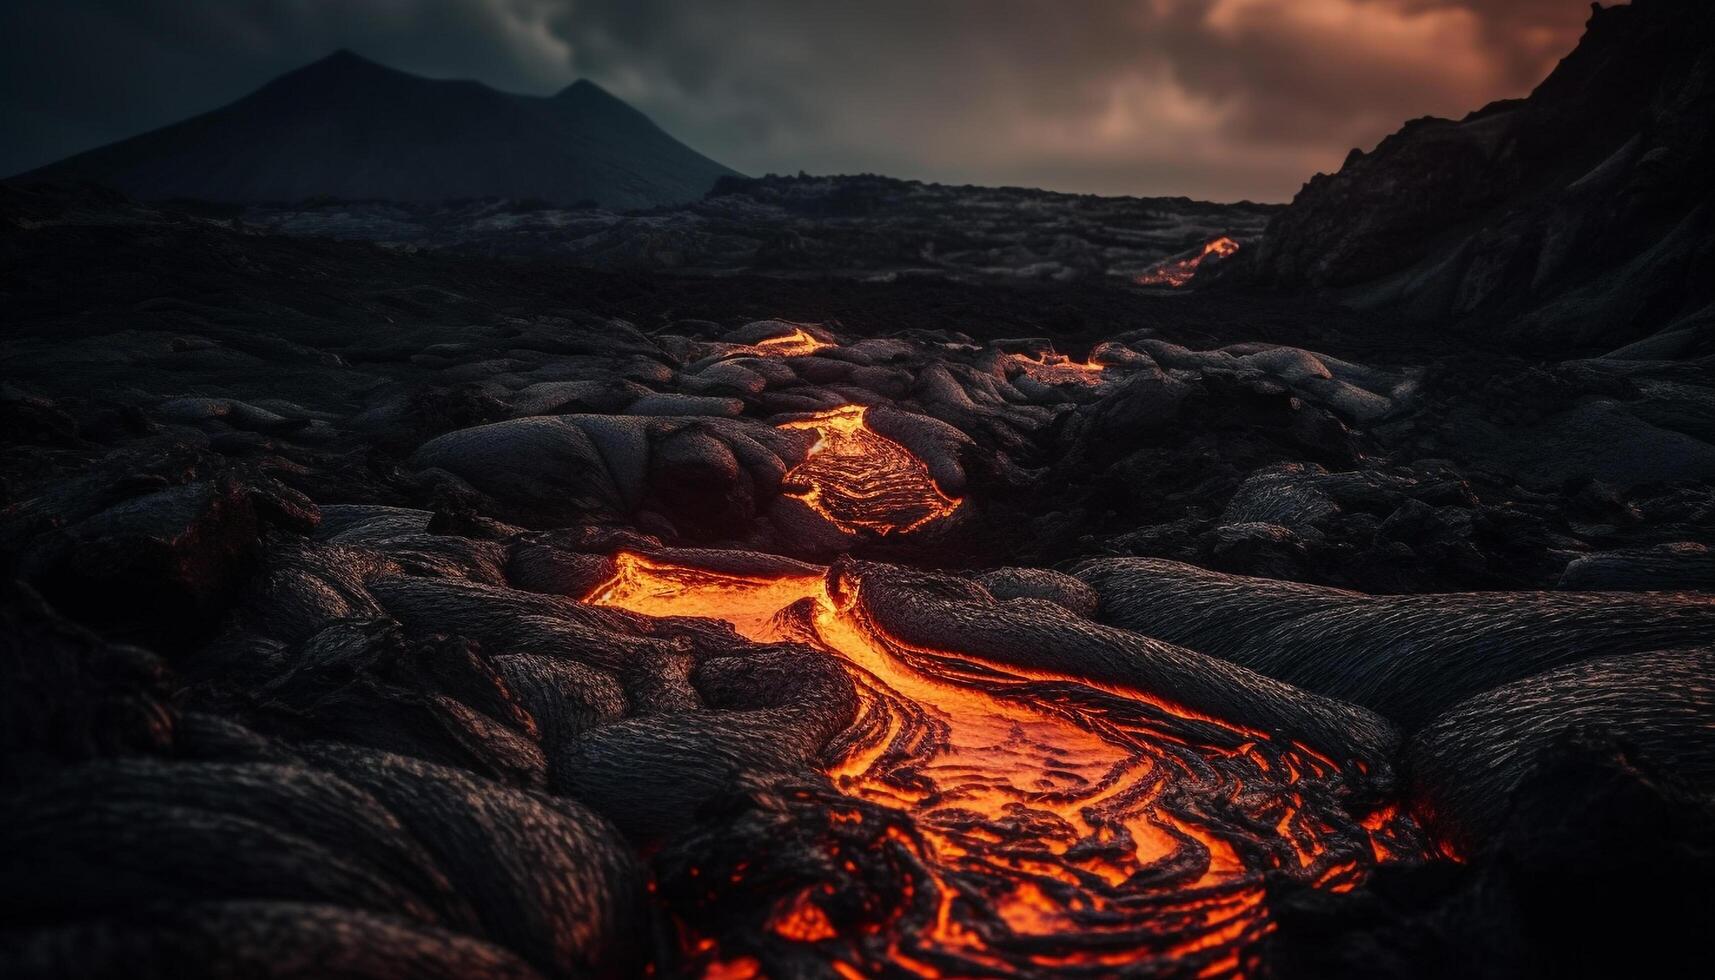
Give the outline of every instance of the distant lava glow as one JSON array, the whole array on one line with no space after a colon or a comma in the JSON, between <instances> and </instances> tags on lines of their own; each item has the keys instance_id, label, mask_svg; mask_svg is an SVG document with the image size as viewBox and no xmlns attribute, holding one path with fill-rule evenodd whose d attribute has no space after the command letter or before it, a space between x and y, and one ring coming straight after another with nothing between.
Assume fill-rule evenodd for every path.
<instances>
[{"instance_id":1,"label":"distant lava glow","mask_svg":"<svg viewBox=\"0 0 1715 980\"><path fill-rule=\"evenodd\" d=\"M827 846L838 872L814 885L766 895L759 934L725 955L708 936L684 944L693 967L722 975L756 973L768 942L811 950L841 976L1109 975L1122 965L1145 975L1229 976L1242 972L1244 948L1272 928L1262 874L1274 869L1307 886L1349 890L1377 862L1422 852L1414 825L1389 807L1358 821L1339 802L1350 772L1302 745L1180 709L1148 692L1119 689L989 661L957 649L960 631L950 623L945 650L913 646L889 634L862 598L863 576L853 568L772 577L726 573L621 552L616 573L585 600L646 615L721 618L752 641L808 643L840 659L860 694L858 720L829 747L823 764L838 793L826 798ZM703 874L737 888L769 855L741 855ZM892 882L892 899L874 901L878 881Z\"/></svg>"},{"instance_id":2,"label":"distant lava glow","mask_svg":"<svg viewBox=\"0 0 1715 980\"><path fill-rule=\"evenodd\" d=\"M1223 235L1205 244L1200 252L1187 257L1167 260L1140 276L1136 281L1140 285L1158 286L1163 285L1174 288L1182 287L1189 283L1202 263L1211 255L1221 258L1229 257L1239 250L1239 243Z\"/></svg>"},{"instance_id":3,"label":"distant lava glow","mask_svg":"<svg viewBox=\"0 0 1715 980\"><path fill-rule=\"evenodd\" d=\"M778 429L816 431L818 438L806 459L785 474L783 492L800 499L833 524L850 533L865 531L883 535L911 532L955 512L961 501L944 494L932 479L925 465L900 444L873 431L866 423L867 407L849 404L802 420L784 423Z\"/></svg>"}]
</instances>

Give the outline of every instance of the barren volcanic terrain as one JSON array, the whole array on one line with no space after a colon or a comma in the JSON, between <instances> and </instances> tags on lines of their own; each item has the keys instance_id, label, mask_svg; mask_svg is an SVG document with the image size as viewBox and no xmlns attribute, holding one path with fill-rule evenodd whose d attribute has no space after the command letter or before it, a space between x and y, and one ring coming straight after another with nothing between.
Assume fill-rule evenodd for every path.
<instances>
[{"instance_id":1,"label":"barren volcanic terrain","mask_svg":"<svg viewBox=\"0 0 1715 980\"><path fill-rule=\"evenodd\" d=\"M1131 969L1206 974L1374 967L1370 938L1430 914L1414 938L1437 957L1507 936L1469 912L1528 918L1565 904L1552 876L1584 873L1604 915L1685 914L1636 897L1637 864L1590 867L1574 852L1615 831L1569 801L1617 793L1621 813L1683 813L1677 779L1709 785L1709 596L1715 450L1688 426L1712 388L1698 362L1534 361L1428 340L1390 342L1384 322L1315 304L1098 287L656 278L258 235L114 199L43 189L10 197L4 542L15 577L7 606L8 819L9 976L21 971L290 972L289 950L349 973L581 973L1061 975ZM1548 809L1551 881L1500 845ZM1544 470L1542 431L1588 448L1577 475ZM1653 862L1704 840L1689 828L1623 842ZM816 293L837 304L838 323L756 317L753 309L801 317ZM1037 319L1076 323L1056 342L1013 336ZM1345 356L1237 338L1293 332ZM1527 926L1509 922L1511 957L1538 955ZM1578 431L1593 412L1627 433Z\"/></svg>"},{"instance_id":2,"label":"barren volcanic terrain","mask_svg":"<svg viewBox=\"0 0 1715 980\"><path fill-rule=\"evenodd\" d=\"M1715 359L1706 281L1709 239L1661 217L1659 197L1614 204L1606 225L1631 230L1603 328L1555 333L1572 273L1466 309L1428 303L1435 276L1486 280L1468 212L1444 239L1398 256L1368 256L1383 291L1312 262L1316 245L1406 240L1425 217L1377 206L1339 238L1336 199L1389 199L1427 123L1314 183L1286 209L887 182L879 177L727 180L700 204L636 213L475 204L316 203L239 211L137 201L87 185L0 184L0 976L1279 977L1654 975L1706 970L1705 929L1715 912ZM1703 159L1708 133L1683 122L1709 88L1704 68L1661 57L1674 92L1620 157L1585 153L1610 188L1659 171L1646 161ZM1605 71L1663 40L1660 4L1592 20L1592 51L1561 71ZM1522 254L1545 243L1542 220L1597 222L1583 191L1552 202L1532 183L1535 212L1490 202ZM1523 126L1562 92L1484 114Z\"/></svg>"},{"instance_id":3,"label":"barren volcanic terrain","mask_svg":"<svg viewBox=\"0 0 1715 980\"><path fill-rule=\"evenodd\" d=\"M790 277L839 277L878 280L931 276L979 280L1068 281L1093 278L1151 278L1161 261L1225 236L1253 243L1279 205L1213 204L1180 198L1112 198L1015 188L958 187L873 176L799 177L722 178L702 201L635 212L556 206L544 201L474 199L431 205L325 199L284 204L218 208L214 212L275 233L381 242L396 247L497 255L553 255L582 266L715 274L741 272Z\"/></svg>"}]
</instances>

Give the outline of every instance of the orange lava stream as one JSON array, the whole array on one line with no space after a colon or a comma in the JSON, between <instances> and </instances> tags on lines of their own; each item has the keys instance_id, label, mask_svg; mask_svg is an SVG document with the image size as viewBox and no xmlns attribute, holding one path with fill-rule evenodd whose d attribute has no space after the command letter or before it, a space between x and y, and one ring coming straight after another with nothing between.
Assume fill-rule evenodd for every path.
<instances>
[{"instance_id":1,"label":"orange lava stream","mask_svg":"<svg viewBox=\"0 0 1715 980\"><path fill-rule=\"evenodd\" d=\"M1211 255L1226 258L1237 252L1240 247L1237 242L1224 235L1207 243L1199 254L1188 258L1165 262L1135 280L1141 285L1164 285L1174 288L1182 287L1190 281L1203 261Z\"/></svg>"},{"instance_id":2,"label":"orange lava stream","mask_svg":"<svg viewBox=\"0 0 1715 980\"><path fill-rule=\"evenodd\" d=\"M1272 867L1302 868L1319 887L1351 888L1369 864L1391 855L1382 840L1397 815L1391 808L1374 815L1338 854L1324 841L1331 828L1305 813L1300 782L1339 775L1333 763L1300 746L1261 745L1244 729L1178 714L1191 725L1225 730L1230 744L1197 749L1130 708L1164 703L1143 695L1134 702L1067 677L1033 676L955 651L914 648L889 635L863 610L856 577L839 573L772 577L733 575L621 552L616 575L593 591L585 601L653 616L692 616L724 620L753 642L807 642L842 659L860 694L860 718L831 748L826 771L844 794L908 814L923 842L900 840L928 865L941 910L925 935L891 938L887 962L905 974L950 975L918 958L939 950L996 975L1018 969L1019 955L996 952L994 928L1026 948L1030 968L1050 972L1191 957L1202 975L1230 975L1238 970L1238 949L1270 929L1260 873ZM1265 853L1224 840L1182 803L1186 797L1254 800L1283 842ZM811 944L848 938L806 891L777 906L768 927L782 939ZM955 908L992 910L991 926L973 928ZM1220 775L1240 764L1246 781ZM1201 763L1214 755L1229 765L1223 770ZM1060 946L1044 941L1060 935L1076 938Z\"/></svg>"},{"instance_id":3,"label":"orange lava stream","mask_svg":"<svg viewBox=\"0 0 1715 980\"><path fill-rule=\"evenodd\" d=\"M1040 356L1021 354L1011 355L1013 360L1021 365L1026 374L1035 379L1049 384L1064 383L1090 384L1099 380L1105 366L1094 362L1076 361L1065 355L1048 351Z\"/></svg>"},{"instance_id":4,"label":"orange lava stream","mask_svg":"<svg viewBox=\"0 0 1715 980\"><path fill-rule=\"evenodd\" d=\"M802 420L780 424L780 429L816 431L818 438L806 459L784 474L783 493L800 499L836 526L850 533L866 531L882 535L908 533L953 513L962 502L941 492L923 463L897 442L875 433L866 423L867 407L849 404Z\"/></svg>"},{"instance_id":5,"label":"orange lava stream","mask_svg":"<svg viewBox=\"0 0 1715 980\"><path fill-rule=\"evenodd\" d=\"M787 357L805 356L837 345L820 340L801 328L796 328L790 333L761 340L750 346L757 354Z\"/></svg>"}]
</instances>

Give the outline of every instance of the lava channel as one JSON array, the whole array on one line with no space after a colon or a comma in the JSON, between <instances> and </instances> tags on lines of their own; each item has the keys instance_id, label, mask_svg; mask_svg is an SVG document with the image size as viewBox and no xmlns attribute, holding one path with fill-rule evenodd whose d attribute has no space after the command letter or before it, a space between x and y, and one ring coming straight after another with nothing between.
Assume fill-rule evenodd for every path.
<instances>
[{"instance_id":1,"label":"lava channel","mask_svg":"<svg viewBox=\"0 0 1715 980\"><path fill-rule=\"evenodd\" d=\"M1092 384L1100 381L1105 365L1087 361L1077 361L1066 355L1047 351L1039 356L1015 353L1012 357L1031 378L1049 384Z\"/></svg>"},{"instance_id":2,"label":"lava channel","mask_svg":"<svg viewBox=\"0 0 1715 980\"><path fill-rule=\"evenodd\" d=\"M804 460L787 472L783 479L783 493L800 499L835 526L851 534L865 531L883 535L908 533L952 514L962 501L944 494L931 477L925 464L900 444L875 432L866 422L868 407L847 405L800 420L782 423L779 429L816 431L818 438Z\"/></svg>"},{"instance_id":3,"label":"lava channel","mask_svg":"<svg viewBox=\"0 0 1715 980\"><path fill-rule=\"evenodd\" d=\"M1239 250L1239 243L1223 235L1205 244L1200 251L1185 256L1166 260L1136 279L1139 285L1154 286L1163 285L1173 288L1180 288L1189 283L1203 262L1211 255L1221 258L1228 258Z\"/></svg>"},{"instance_id":4,"label":"lava channel","mask_svg":"<svg viewBox=\"0 0 1715 980\"><path fill-rule=\"evenodd\" d=\"M1225 976L1244 972L1244 949L1271 929L1264 874L1310 886L1349 890L1379 861L1422 856L1425 847L1414 823L1390 806L1357 818L1346 811L1349 789L1366 781L1304 746L1175 708L1159 698L983 661L967 653L910 646L887 633L861 598L862 575L839 565L826 574L744 576L621 552L616 575L592 591L585 601L657 617L686 616L724 620L752 642L805 642L839 658L859 691L858 720L830 745L823 761L835 791L810 803L825 814L833 877L773 896L766 919L748 936L699 936L685 944L691 971L724 976L767 975L809 953L843 976L1106 976L1121 966L1153 974ZM718 845L699 854L703 882L742 882L747 874L778 880L787 876L765 870L770 854L732 854L722 870ZM708 892L710 907L757 907L756 896ZM887 899L876 901L873 864L898 878ZM791 851L784 840L764 850Z\"/></svg>"},{"instance_id":5,"label":"lava channel","mask_svg":"<svg viewBox=\"0 0 1715 980\"><path fill-rule=\"evenodd\" d=\"M755 354L788 357L804 356L836 346L817 338L802 328L794 328L791 332L761 340L749 346Z\"/></svg>"}]
</instances>

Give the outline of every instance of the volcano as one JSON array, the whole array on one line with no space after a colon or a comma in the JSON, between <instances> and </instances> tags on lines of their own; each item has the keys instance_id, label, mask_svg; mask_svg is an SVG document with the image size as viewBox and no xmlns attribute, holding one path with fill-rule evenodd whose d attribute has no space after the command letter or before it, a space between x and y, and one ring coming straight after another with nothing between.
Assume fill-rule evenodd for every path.
<instances>
[{"instance_id":1,"label":"volcano","mask_svg":"<svg viewBox=\"0 0 1715 980\"><path fill-rule=\"evenodd\" d=\"M588 80L578 81L550 98L503 93L475 81L433 80L393 70L344 50L278 78L234 103L184 121L72 157L20 176L26 180L86 180L147 200L182 198L231 203L294 202L312 198L437 203L452 199L490 197L640 209L695 200L734 172L678 142L645 116Z\"/></svg>"}]
</instances>

